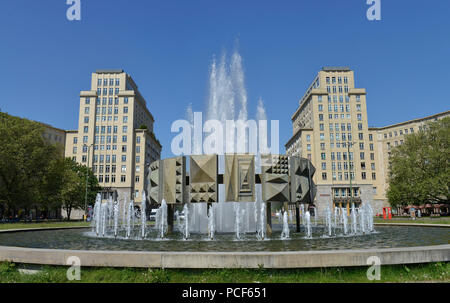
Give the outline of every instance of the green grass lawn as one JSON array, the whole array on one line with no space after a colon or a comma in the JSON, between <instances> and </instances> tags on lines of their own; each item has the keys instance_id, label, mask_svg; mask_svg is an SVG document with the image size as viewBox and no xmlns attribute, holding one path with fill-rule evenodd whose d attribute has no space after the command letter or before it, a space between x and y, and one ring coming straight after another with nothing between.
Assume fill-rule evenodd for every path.
<instances>
[{"instance_id":1,"label":"green grass lawn","mask_svg":"<svg viewBox=\"0 0 450 303\"><path fill-rule=\"evenodd\" d=\"M413 218L403 217L394 217L390 220L385 220L381 218L377 217L378 218L374 218L374 223L403 223L424 224L450 224L450 217L426 217L416 218L416 220L411 219Z\"/></svg>"},{"instance_id":2,"label":"green grass lawn","mask_svg":"<svg viewBox=\"0 0 450 303\"><path fill-rule=\"evenodd\" d=\"M31 223L4 223L0 224L0 230L16 229L29 228L38 228L59 227L71 227L86 226L86 227L90 226L90 222L70 221L67 221L63 222L53 222Z\"/></svg>"},{"instance_id":3,"label":"green grass lawn","mask_svg":"<svg viewBox=\"0 0 450 303\"><path fill-rule=\"evenodd\" d=\"M450 262L408 265L393 265L381 267L381 281L369 281L366 276L368 267L293 269L278 270L272 269L206 269L202 270L174 269L145 269L123 268L81 268L81 281L67 281L66 274L68 267L56 266L35 266L19 264L5 263L0 263L0 282L7 283L64 283L68 282L97 283L199 283L252 283L256 282L267 283L356 283L379 282L450 282ZM24 274L19 272L19 268L39 269L38 274Z\"/></svg>"}]
</instances>

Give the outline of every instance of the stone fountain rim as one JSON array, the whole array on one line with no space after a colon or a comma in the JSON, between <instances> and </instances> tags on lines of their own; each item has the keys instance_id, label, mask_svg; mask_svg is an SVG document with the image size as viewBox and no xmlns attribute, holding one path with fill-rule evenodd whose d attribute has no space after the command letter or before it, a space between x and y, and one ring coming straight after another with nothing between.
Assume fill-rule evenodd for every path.
<instances>
[{"instance_id":1,"label":"stone fountain rim","mask_svg":"<svg viewBox=\"0 0 450 303\"><path fill-rule=\"evenodd\" d=\"M331 250L275 252L189 252L125 251L79 250L31 248L8 246L0 246L0 261L7 261L20 263L67 266L67 258L73 256L80 257L81 266L112 267L170 268L261 268L302 268L323 267L368 266L367 261L369 257L376 256L380 258L382 265L439 262L450 261L450 244L392 248ZM25 231L68 229L80 229L89 227L51 227L46 228L2 230L1 233Z\"/></svg>"}]
</instances>

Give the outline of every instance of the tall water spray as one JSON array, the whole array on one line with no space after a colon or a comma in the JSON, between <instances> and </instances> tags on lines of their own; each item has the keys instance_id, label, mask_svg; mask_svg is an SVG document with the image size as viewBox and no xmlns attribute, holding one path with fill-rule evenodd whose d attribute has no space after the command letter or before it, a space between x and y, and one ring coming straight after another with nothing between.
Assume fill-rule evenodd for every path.
<instances>
[{"instance_id":1,"label":"tall water spray","mask_svg":"<svg viewBox=\"0 0 450 303\"><path fill-rule=\"evenodd\" d=\"M113 212L114 230L114 235L116 238L118 234L118 230L119 212L119 202L117 201L115 201L113 207Z\"/></svg>"},{"instance_id":2,"label":"tall water spray","mask_svg":"<svg viewBox=\"0 0 450 303\"><path fill-rule=\"evenodd\" d=\"M248 117L247 103L248 103L242 59L237 51L231 55L229 63L225 54L218 60L214 59L211 65L209 80L209 93L206 111L206 120L217 120L223 125L225 130L226 121L247 121ZM257 168L259 161L259 153L269 153L267 146L267 133L260 129L258 136L260 142L258 151L250 150L249 141L245 132L239 132L235 135L225 134L225 140L222 144L225 150L219 151L219 173L223 174L225 169L223 153L256 153L255 162ZM224 185L219 184L219 201L214 212L215 220L215 231L220 232L234 232L236 228L234 203L225 202ZM253 202L240 202L240 217L244 209L244 215L241 219L241 227L240 232L252 232L257 231L257 220L256 207ZM209 220L206 207L200 203L191 206L191 215L190 230L195 232L206 233L207 221ZM262 100L260 99L257 106L256 121L267 120L266 114ZM192 154L198 154L202 153L201 143L192 141ZM194 120L193 106L189 106L186 113L193 130ZM262 187L257 185L255 189L257 200ZM270 142L277 147L278 143Z\"/></svg>"},{"instance_id":3,"label":"tall water spray","mask_svg":"<svg viewBox=\"0 0 450 303\"><path fill-rule=\"evenodd\" d=\"M331 215L331 211L329 207L327 207L326 210L326 225L328 232L328 236L331 237L332 235L332 228Z\"/></svg>"},{"instance_id":4,"label":"tall water spray","mask_svg":"<svg viewBox=\"0 0 450 303\"><path fill-rule=\"evenodd\" d=\"M352 227L352 234L356 234L357 232L357 221L356 214L355 205L356 204L352 203L351 210Z\"/></svg>"},{"instance_id":5,"label":"tall water spray","mask_svg":"<svg viewBox=\"0 0 450 303\"><path fill-rule=\"evenodd\" d=\"M142 194L141 213L141 237L144 238L145 238L146 232L146 227L147 223L146 218L146 195L144 190Z\"/></svg>"},{"instance_id":6,"label":"tall water spray","mask_svg":"<svg viewBox=\"0 0 450 303\"><path fill-rule=\"evenodd\" d=\"M163 199L158 213L159 217L159 224L158 228L159 230L159 234L160 238L164 238L167 232L168 225L167 218L167 204L165 200L166 199Z\"/></svg>"},{"instance_id":7,"label":"tall water spray","mask_svg":"<svg viewBox=\"0 0 450 303\"><path fill-rule=\"evenodd\" d=\"M341 207L341 215L343 227L344 233L346 236L347 232L348 220L346 211Z\"/></svg>"},{"instance_id":8,"label":"tall water spray","mask_svg":"<svg viewBox=\"0 0 450 303\"><path fill-rule=\"evenodd\" d=\"M210 239L214 239L215 231L214 210L214 206L212 206L209 208L208 221L208 229L209 237Z\"/></svg>"},{"instance_id":9,"label":"tall water spray","mask_svg":"<svg viewBox=\"0 0 450 303\"><path fill-rule=\"evenodd\" d=\"M189 228L189 208L187 204L185 204L183 209L184 215L184 238L187 239L188 239L190 235Z\"/></svg>"},{"instance_id":10,"label":"tall water spray","mask_svg":"<svg viewBox=\"0 0 450 303\"><path fill-rule=\"evenodd\" d=\"M289 228L288 219L288 215L287 211L284 211L283 218L283 227L281 237L283 239L289 238Z\"/></svg>"},{"instance_id":11,"label":"tall water spray","mask_svg":"<svg viewBox=\"0 0 450 303\"><path fill-rule=\"evenodd\" d=\"M311 238L312 236L311 226L310 213L309 211L306 211L305 216L305 225L307 233L307 238Z\"/></svg>"},{"instance_id":12,"label":"tall water spray","mask_svg":"<svg viewBox=\"0 0 450 303\"><path fill-rule=\"evenodd\" d=\"M259 204L261 205L260 210L259 230L258 231L260 240L264 240L266 236L266 203L262 202Z\"/></svg>"},{"instance_id":13,"label":"tall water spray","mask_svg":"<svg viewBox=\"0 0 450 303\"><path fill-rule=\"evenodd\" d=\"M134 222L134 201L132 200L131 199L128 205L127 217L126 236L128 238L131 236L132 226Z\"/></svg>"}]
</instances>

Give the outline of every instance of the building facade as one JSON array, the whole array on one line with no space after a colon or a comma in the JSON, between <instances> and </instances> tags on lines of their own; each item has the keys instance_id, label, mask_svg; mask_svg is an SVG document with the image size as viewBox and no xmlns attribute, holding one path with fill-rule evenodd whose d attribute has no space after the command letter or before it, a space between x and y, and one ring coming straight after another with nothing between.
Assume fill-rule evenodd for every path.
<instances>
[{"instance_id":1,"label":"building facade","mask_svg":"<svg viewBox=\"0 0 450 303\"><path fill-rule=\"evenodd\" d=\"M376 128L370 128L368 129L376 135L377 143L378 158L380 159L380 164L378 167L379 182L375 186L379 189L379 198L386 200L386 192L388 187L389 167L389 162L392 148L403 144L407 135L419 132L427 129L427 124L438 120L450 116L450 111L446 111L438 114L403 122L388 126Z\"/></svg>"},{"instance_id":2,"label":"building facade","mask_svg":"<svg viewBox=\"0 0 450 303\"><path fill-rule=\"evenodd\" d=\"M318 74L299 103L299 107L291 117L293 125L293 137L285 144L287 155L298 155L310 159L316 168L314 180L317 186L316 206L321 213L327 207L342 206L349 211L352 202L357 206L362 202L370 202L375 213L381 213L384 206L389 206L386 196L389 156L389 145L394 146L403 142L403 137L409 133L420 130L426 122L450 114L447 112L425 118L419 119L381 128L368 128L366 90L355 86L354 72L347 67L324 67Z\"/></svg>"},{"instance_id":3,"label":"building facade","mask_svg":"<svg viewBox=\"0 0 450 303\"><path fill-rule=\"evenodd\" d=\"M66 131L66 143L65 156L92 168L102 188L102 200L107 200L111 197L121 202L133 200L139 204L142 200L142 194L145 187L145 176L150 163L160 158L162 147L153 132L154 119L148 108L145 100L140 93L137 86L130 75L121 70L99 70L92 74L90 90L80 92L79 119L78 130Z\"/></svg>"}]
</instances>

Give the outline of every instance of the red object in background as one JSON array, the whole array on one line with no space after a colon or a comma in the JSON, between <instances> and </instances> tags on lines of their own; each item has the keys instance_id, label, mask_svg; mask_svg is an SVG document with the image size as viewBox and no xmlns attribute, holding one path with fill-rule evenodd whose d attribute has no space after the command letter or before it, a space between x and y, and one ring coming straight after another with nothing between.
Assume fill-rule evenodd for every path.
<instances>
[{"instance_id":1,"label":"red object in background","mask_svg":"<svg viewBox=\"0 0 450 303\"><path fill-rule=\"evenodd\" d=\"M385 219L387 219L391 220L392 218L392 216L391 207L384 207L383 210L383 219L387 220Z\"/></svg>"}]
</instances>

